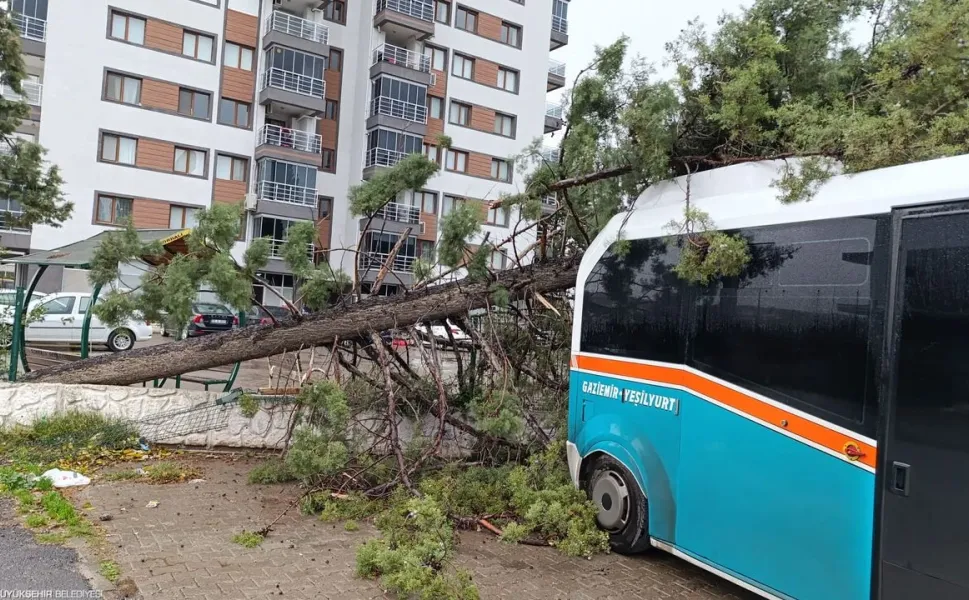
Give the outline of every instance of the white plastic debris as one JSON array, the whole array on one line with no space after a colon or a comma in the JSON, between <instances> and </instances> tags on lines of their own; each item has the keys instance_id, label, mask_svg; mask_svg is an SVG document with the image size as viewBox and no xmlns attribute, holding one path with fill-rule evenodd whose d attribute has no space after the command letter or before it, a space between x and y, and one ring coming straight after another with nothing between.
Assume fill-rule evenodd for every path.
<instances>
[{"instance_id":1,"label":"white plastic debris","mask_svg":"<svg viewBox=\"0 0 969 600\"><path fill-rule=\"evenodd\" d=\"M146 504L146 508L155 508L159 506L159 502L152 500L154 501L150 501Z\"/></svg>"},{"instance_id":2,"label":"white plastic debris","mask_svg":"<svg viewBox=\"0 0 969 600\"><path fill-rule=\"evenodd\" d=\"M42 478L47 478L51 480L55 488L62 488L87 485L91 483L90 478L73 471L68 471L57 469L50 469L41 475Z\"/></svg>"}]
</instances>

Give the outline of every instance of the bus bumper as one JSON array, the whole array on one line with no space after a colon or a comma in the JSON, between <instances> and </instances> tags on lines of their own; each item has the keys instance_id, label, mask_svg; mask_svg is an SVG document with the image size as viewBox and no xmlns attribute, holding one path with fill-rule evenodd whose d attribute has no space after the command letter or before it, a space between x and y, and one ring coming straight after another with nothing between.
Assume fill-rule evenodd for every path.
<instances>
[{"instance_id":1,"label":"bus bumper","mask_svg":"<svg viewBox=\"0 0 969 600\"><path fill-rule=\"evenodd\" d=\"M579 474L581 462L581 458L577 446L571 442L567 442L566 446L568 463L570 475L573 483L576 487L579 487Z\"/></svg>"}]
</instances>

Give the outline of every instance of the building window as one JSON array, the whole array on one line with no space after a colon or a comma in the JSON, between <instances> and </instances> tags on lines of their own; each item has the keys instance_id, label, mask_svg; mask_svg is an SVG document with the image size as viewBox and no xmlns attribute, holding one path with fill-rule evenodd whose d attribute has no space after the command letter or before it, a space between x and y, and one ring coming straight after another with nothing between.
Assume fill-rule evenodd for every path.
<instances>
[{"instance_id":1,"label":"building window","mask_svg":"<svg viewBox=\"0 0 969 600\"><path fill-rule=\"evenodd\" d=\"M329 218L331 214L332 209L333 197L319 196L318 199L318 217L320 220Z\"/></svg>"},{"instance_id":2,"label":"building window","mask_svg":"<svg viewBox=\"0 0 969 600\"><path fill-rule=\"evenodd\" d=\"M450 110L450 114L449 119L450 123L465 126L470 126L472 106L452 100Z\"/></svg>"},{"instance_id":3,"label":"building window","mask_svg":"<svg viewBox=\"0 0 969 600\"><path fill-rule=\"evenodd\" d=\"M324 3L324 17L326 20L340 24L345 24L347 10L345 0L330 0Z\"/></svg>"},{"instance_id":4,"label":"building window","mask_svg":"<svg viewBox=\"0 0 969 600\"><path fill-rule=\"evenodd\" d=\"M475 59L455 53L453 59L452 70L452 74L457 77L470 80L473 79Z\"/></svg>"},{"instance_id":5,"label":"building window","mask_svg":"<svg viewBox=\"0 0 969 600\"><path fill-rule=\"evenodd\" d=\"M197 214L199 209L172 205L170 208L170 214L169 229L187 229L194 228L197 224Z\"/></svg>"},{"instance_id":6,"label":"building window","mask_svg":"<svg viewBox=\"0 0 969 600\"><path fill-rule=\"evenodd\" d=\"M201 119L210 119L210 94L180 87L179 94L178 113L183 115Z\"/></svg>"},{"instance_id":7,"label":"building window","mask_svg":"<svg viewBox=\"0 0 969 600\"><path fill-rule=\"evenodd\" d=\"M456 12L455 23L454 27L477 34L477 29L478 13L462 6L458 6Z\"/></svg>"},{"instance_id":8,"label":"building window","mask_svg":"<svg viewBox=\"0 0 969 600\"><path fill-rule=\"evenodd\" d=\"M514 93L518 93L519 89L519 72L503 67L498 67L497 86L502 89Z\"/></svg>"},{"instance_id":9,"label":"building window","mask_svg":"<svg viewBox=\"0 0 969 600\"><path fill-rule=\"evenodd\" d=\"M137 139L126 137L108 134L102 135L101 160L107 162L130 165L134 165L136 159Z\"/></svg>"},{"instance_id":10,"label":"building window","mask_svg":"<svg viewBox=\"0 0 969 600\"><path fill-rule=\"evenodd\" d=\"M258 163L258 184L259 196L264 199L307 206L315 208L317 196L317 180L319 168L315 166L302 165L274 159L260 159Z\"/></svg>"},{"instance_id":11,"label":"building window","mask_svg":"<svg viewBox=\"0 0 969 600\"><path fill-rule=\"evenodd\" d=\"M329 172L335 172L335 151L332 149L323 148L321 151L322 155L322 170Z\"/></svg>"},{"instance_id":12,"label":"building window","mask_svg":"<svg viewBox=\"0 0 969 600\"><path fill-rule=\"evenodd\" d=\"M447 55L447 51L441 48L429 45L425 45L423 54L431 59L431 65L433 70L446 71Z\"/></svg>"},{"instance_id":13,"label":"building window","mask_svg":"<svg viewBox=\"0 0 969 600\"><path fill-rule=\"evenodd\" d=\"M491 177L497 180L507 182L511 182L512 178L512 169L510 161L494 158L491 165Z\"/></svg>"},{"instance_id":14,"label":"building window","mask_svg":"<svg viewBox=\"0 0 969 600\"><path fill-rule=\"evenodd\" d=\"M516 117L509 115L498 113L495 114L494 133L511 138L515 138L516 128Z\"/></svg>"},{"instance_id":15,"label":"building window","mask_svg":"<svg viewBox=\"0 0 969 600\"><path fill-rule=\"evenodd\" d=\"M429 113L430 118L440 119L444 119L444 99L437 97L429 96Z\"/></svg>"},{"instance_id":16,"label":"building window","mask_svg":"<svg viewBox=\"0 0 969 600\"><path fill-rule=\"evenodd\" d=\"M145 37L146 22L144 19L116 12L112 13L111 32L111 37L117 39L126 41L133 44L144 45Z\"/></svg>"},{"instance_id":17,"label":"building window","mask_svg":"<svg viewBox=\"0 0 969 600\"><path fill-rule=\"evenodd\" d=\"M253 71L253 62L254 52L252 48L245 47L232 43L226 43L225 45L223 58L224 66L238 68L247 71Z\"/></svg>"},{"instance_id":18,"label":"building window","mask_svg":"<svg viewBox=\"0 0 969 600\"><path fill-rule=\"evenodd\" d=\"M521 48L522 35L522 28L507 22L502 22L501 26L500 39L501 43L518 48Z\"/></svg>"},{"instance_id":19,"label":"building window","mask_svg":"<svg viewBox=\"0 0 969 600\"><path fill-rule=\"evenodd\" d=\"M468 159L468 153L466 152L448 149L446 154L445 169L452 171L466 173L467 171Z\"/></svg>"},{"instance_id":20,"label":"building window","mask_svg":"<svg viewBox=\"0 0 969 600\"><path fill-rule=\"evenodd\" d=\"M328 120L338 120L339 114L339 106L337 101L327 99L325 106L324 118Z\"/></svg>"},{"instance_id":21,"label":"building window","mask_svg":"<svg viewBox=\"0 0 969 600\"><path fill-rule=\"evenodd\" d=\"M440 150L438 146L424 143L423 146L423 152L426 157L433 162L440 163Z\"/></svg>"},{"instance_id":22,"label":"building window","mask_svg":"<svg viewBox=\"0 0 969 600\"><path fill-rule=\"evenodd\" d=\"M424 124L427 116L427 87L387 76L380 76L372 82L373 114L389 114L395 117Z\"/></svg>"},{"instance_id":23,"label":"building window","mask_svg":"<svg viewBox=\"0 0 969 600\"><path fill-rule=\"evenodd\" d=\"M122 103L136 105L140 104L141 79L121 75L114 73L107 73L105 97L109 100Z\"/></svg>"},{"instance_id":24,"label":"building window","mask_svg":"<svg viewBox=\"0 0 969 600\"><path fill-rule=\"evenodd\" d=\"M489 267L494 270L501 270L505 268L507 263L507 257L504 252L498 251L492 251L489 256Z\"/></svg>"},{"instance_id":25,"label":"building window","mask_svg":"<svg viewBox=\"0 0 969 600\"><path fill-rule=\"evenodd\" d=\"M510 219L510 212L506 206L499 206L497 207L490 207L487 214L487 224L502 227L508 227Z\"/></svg>"},{"instance_id":26,"label":"building window","mask_svg":"<svg viewBox=\"0 0 969 600\"><path fill-rule=\"evenodd\" d=\"M246 159L224 155L217 156L216 171L216 178L222 180L241 181L243 182L247 180L248 166L248 162Z\"/></svg>"},{"instance_id":27,"label":"building window","mask_svg":"<svg viewBox=\"0 0 969 600\"><path fill-rule=\"evenodd\" d=\"M451 6L450 2L443 0L435 0L435 21L445 24L449 24L450 20L450 16Z\"/></svg>"},{"instance_id":28,"label":"building window","mask_svg":"<svg viewBox=\"0 0 969 600\"><path fill-rule=\"evenodd\" d=\"M420 208L423 213L436 214L437 210L437 193L429 191L420 191L414 193L414 205Z\"/></svg>"},{"instance_id":29,"label":"building window","mask_svg":"<svg viewBox=\"0 0 969 600\"><path fill-rule=\"evenodd\" d=\"M326 69L336 72L342 72L342 62L343 54L342 50L331 48L327 63L328 63Z\"/></svg>"},{"instance_id":30,"label":"building window","mask_svg":"<svg viewBox=\"0 0 969 600\"><path fill-rule=\"evenodd\" d=\"M267 238L271 244L270 249L270 258L283 258L282 252L286 241L288 237L288 229L297 222L292 220L265 216L256 216L253 221L253 239Z\"/></svg>"},{"instance_id":31,"label":"building window","mask_svg":"<svg viewBox=\"0 0 969 600\"><path fill-rule=\"evenodd\" d=\"M188 57L207 62L213 62L214 37L188 31L183 31L183 39L182 54Z\"/></svg>"},{"instance_id":32,"label":"building window","mask_svg":"<svg viewBox=\"0 0 969 600\"><path fill-rule=\"evenodd\" d=\"M130 218L132 213L133 198L123 198L107 195L98 195L97 201L96 222L104 224L122 224Z\"/></svg>"},{"instance_id":33,"label":"building window","mask_svg":"<svg viewBox=\"0 0 969 600\"><path fill-rule=\"evenodd\" d=\"M174 171L177 172L195 176L205 176L206 153L203 151L179 147L176 147L174 154Z\"/></svg>"},{"instance_id":34,"label":"building window","mask_svg":"<svg viewBox=\"0 0 969 600\"><path fill-rule=\"evenodd\" d=\"M297 93L323 98L324 93L324 71L327 67L328 59L286 48L274 46L267 56L270 68L283 72L276 75L281 79L270 84ZM287 74L296 74L304 77L295 77Z\"/></svg>"},{"instance_id":35,"label":"building window","mask_svg":"<svg viewBox=\"0 0 969 600\"><path fill-rule=\"evenodd\" d=\"M221 98L218 116L218 122L221 124L249 128L251 108L249 104L225 98Z\"/></svg>"},{"instance_id":36,"label":"building window","mask_svg":"<svg viewBox=\"0 0 969 600\"><path fill-rule=\"evenodd\" d=\"M465 199L444 194L442 202L442 209L441 216L443 217L448 215L460 206L467 202Z\"/></svg>"},{"instance_id":37,"label":"building window","mask_svg":"<svg viewBox=\"0 0 969 600\"><path fill-rule=\"evenodd\" d=\"M367 150L365 166L393 166L408 154L423 152L423 137L387 129L378 128L369 132L367 136Z\"/></svg>"}]
</instances>

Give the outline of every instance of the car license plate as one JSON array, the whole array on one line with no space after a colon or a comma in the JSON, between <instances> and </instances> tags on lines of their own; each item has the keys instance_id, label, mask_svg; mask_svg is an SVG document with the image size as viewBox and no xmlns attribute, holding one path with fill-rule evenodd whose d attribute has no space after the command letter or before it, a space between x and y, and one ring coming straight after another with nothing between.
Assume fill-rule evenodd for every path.
<instances>
[{"instance_id":1,"label":"car license plate","mask_svg":"<svg viewBox=\"0 0 969 600\"><path fill-rule=\"evenodd\" d=\"M223 325L227 324L227 320L223 319L211 319L211 324L222 325Z\"/></svg>"}]
</instances>

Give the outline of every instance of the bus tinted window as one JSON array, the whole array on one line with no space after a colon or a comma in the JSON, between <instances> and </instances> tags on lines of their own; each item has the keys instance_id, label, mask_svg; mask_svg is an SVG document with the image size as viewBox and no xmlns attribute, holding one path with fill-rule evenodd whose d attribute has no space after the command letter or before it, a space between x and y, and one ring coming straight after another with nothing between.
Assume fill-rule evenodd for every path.
<instances>
[{"instance_id":1,"label":"bus tinted window","mask_svg":"<svg viewBox=\"0 0 969 600\"><path fill-rule=\"evenodd\" d=\"M697 291L693 315L694 323L689 364L693 367L828 420L844 421L846 425L867 422L874 426L874 415L865 415L866 397L874 398L874 371L878 337L871 329L881 329L883 304L872 306L872 260L876 237L877 218L853 218L752 229L741 232L750 240L753 259L744 274Z\"/></svg>"},{"instance_id":2,"label":"bus tinted window","mask_svg":"<svg viewBox=\"0 0 969 600\"><path fill-rule=\"evenodd\" d=\"M668 248L664 240L631 240L629 252L619 257L610 250L605 254L588 278L585 289L581 339L581 350L587 352L667 362L683 362L683 330L681 293L682 283L672 270L678 261L679 251L676 247Z\"/></svg>"}]
</instances>

